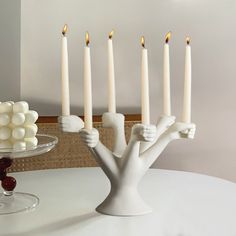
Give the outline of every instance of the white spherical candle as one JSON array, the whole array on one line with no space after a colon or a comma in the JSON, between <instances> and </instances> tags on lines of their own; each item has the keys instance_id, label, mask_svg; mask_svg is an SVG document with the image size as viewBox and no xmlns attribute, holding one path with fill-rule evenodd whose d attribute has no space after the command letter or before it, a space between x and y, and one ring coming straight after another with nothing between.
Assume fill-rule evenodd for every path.
<instances>
[{"instance_id":1,"label":"white spherical candle","mask_svg":"<svg viewBox=\"0 0 236 236\"><path fill-rule=\"evenodd\" d=\"M35 137L36 133L37 135L38 128L36 124L32 124L32 125L25 126L25 138L30 138Z\"/></svg>"},{"instance_id":2,"label":"white spherical candle","mask_svg":"<svg viewBox=\"0 0 236 236\"><path fill-rule=\"evenodd\" d=\"M33 124L37 121L38 117L38 113L35 111L32 110L28 111L25 115L25 125L29 125Z\"/></svg>"},{"instance_id":3,"label":"white spherical candle","mask_svg":"<svg viewBox=\"0 0 236 236\"><path fill-rule=\"evenodd\" d=\"M11 149L12 147L12 143L9 141L3 141L1 142L0 143L0 149Z\"/></svg>"},{"instance_id":4,"label":"white spherical candle","mask_svg":"<svg viewBox=\"0 0 236 236\"><path fill-rule=\"evenodd\" d=\"M9 102L4 102L0 104L0 113L8 113L12 112L12 104Z\"/></svg>"},{"instance_id":5,"label":"white spherical candle","mask_svg":"<svg viewBox=\"0 0 236 236\"><path fill-rule=\"evenodd\" d=\"M26 147L27 149L31 149L37 146L38 143L38 139L35 137L31 138L25 138L24 140L26 143Z\"/></svg>"},{"instance_id":6,"label":"white spherical candle","mask_svg":"<svg viewBox=\"0 0 236 236\"><path fill-rule=\"evenodd\" d=\"M23 141L16 141L13 145L13 149L18 151L22 151L26 149L26 143Z\"/></svg>"},{"instance_id":7,"label":"white spherical candle","mask_svg":"<svg viewBox=\"0 0 236 236\"><path fill-rule=\"evenodd\" d=\"M5 126L9 124L10 120L10 118L8 114L4 113L0 114L0 124L1 126Z\"/></svg>"},{"instance_id":8,"label":"white spherical candle","mask_svg":"<svg viewBox=\"0 0 236 236\"><path fill-rule=\"evenodd\" d=\"M1 127L0 130L0 139L3 140L8 140L6 139L10 138L11 134L11 129L7 127Z\"/></svg>"},{"instance_id":9,"label":"white spherical candle","mask_svg":"<svg viewBox=\"0 0 236 236\"><path fill-rule=\"evenodd\" d=\"M15 125L22 125L25 121L25 117L24 113L14 113L12 117L12 123Z\"/></svg>"},{"instance_id":10,"label":"white spherical candle","mask_svg":"<svg viewBox=\"0 0 236 236\"><path fill-rule=\"evenodd\" d=\"M15 139L20 140L18 139L23 139L25 136L25 129L22 127L17 127L13 129L12 132L12 137Z\"/></svg>"},{"instance_id":11,"label":"white spherical candle","mask_svg":"<svg viewBox=\"0 0 236 236\"><path fill-rule=\"evenodd\" d=\"M27 113L29 109L29 107L28 103L24 101L19 101L21 102L17 102L13 104L13 112L16 113Z\"/></svg>"}]
</instances>

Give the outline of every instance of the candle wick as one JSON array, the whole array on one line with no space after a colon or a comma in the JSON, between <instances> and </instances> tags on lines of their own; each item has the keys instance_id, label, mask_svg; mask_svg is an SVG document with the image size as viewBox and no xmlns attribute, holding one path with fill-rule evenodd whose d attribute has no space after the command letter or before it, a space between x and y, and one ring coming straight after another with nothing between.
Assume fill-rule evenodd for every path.
<instances>
[{"instance_id":1,"label":"candle wick","mask_svg":"<svg viewBox=\"0 0 236 236\"><path fill-rule=\"evenodd\" d=\"M190 37L186 37L186 41L187 45L190 45Z\"/></svg>"},{"instance_id":2,"label":"candle wick","mask_svg":"<svg viewBox=\"0 0 236 236\"><path fill-rule=\"evenodd\" d=\"M145 39L143 35L141 38L141 44L144 49L145 47Z\"/></svg>"},{"instance_id":3,"label":"candle wick","mask_svg":"<svg viewBox=\"0 0 236 236\"><path fill-rule=\"evenodd\" d=\"M165 43L168 44L171 36L171 31L170 31L166 34Z\"/></svg>"},{"instance_id":4,"label":"candle wick","mask_svg":"<svg viewBox=\"0 0 236 236\"><path fill-rule=\"evenodd\" d=\"M85 36L86 46L88 47L90 42L89 33L87 31Z\"/></svg>"},{"instance_id":5,"label":"candle wick","mask_svg":"<svg viewBox=\"0 0 236 236\"><path fill-rule=\"evenodd\" d=\"M109 39L112 39L114 32L114 30L112 30L109 34Z\"/></svg>"},{"instance_id":6,"label":"candle wick","mask_svg":"<svg viewBox=\"0 0 236 236\"><path fill-rule=\"evenodd\" d=\"M66 33L68 28L67 24L65 24L62 31L62 35L65 36L66 36Z\"/></svg>"}]
</instances>

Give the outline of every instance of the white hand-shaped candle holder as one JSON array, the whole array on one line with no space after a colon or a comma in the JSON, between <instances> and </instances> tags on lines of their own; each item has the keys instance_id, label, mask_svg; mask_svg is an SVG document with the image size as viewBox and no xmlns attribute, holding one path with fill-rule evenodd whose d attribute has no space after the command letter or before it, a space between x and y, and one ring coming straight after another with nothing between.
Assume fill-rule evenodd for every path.
<instances>
[{"instance_id":1,"label":"white hand-shaped candle holder","mask_svg":"<svg viewBox=\"0 0 236 236\"><path fill-rule=\"evenodd\" d=\"M190 124L178 122L175 122L175 117L171 116L162 116L156 126L150 125L137 124L132 127L132 131L130 139L127 146L126 143L124 129L124 117L122 114L114 113L103 113L103 126L113 128L115 138L112 152L99 141L99 132L95 129L89 130L81 129L79 133L81 138L88 147L94 157L110 181L111 187L110 193L104 201L97 207L97 211L104 214L119 216L130 216L146 214L152 211L150 207L144 202L138 192L138 185L140 181L150 167L163 151L170 141L183 138L193 138L195 133L195 125L191 123ZM78 132L78 123L82 129L83 125L80 119L73 116L68 116L65 118L59 118L59 122L63 131L72 132ZM74 122L76 118L78 122Z\"/></svg>"}]
</instances>

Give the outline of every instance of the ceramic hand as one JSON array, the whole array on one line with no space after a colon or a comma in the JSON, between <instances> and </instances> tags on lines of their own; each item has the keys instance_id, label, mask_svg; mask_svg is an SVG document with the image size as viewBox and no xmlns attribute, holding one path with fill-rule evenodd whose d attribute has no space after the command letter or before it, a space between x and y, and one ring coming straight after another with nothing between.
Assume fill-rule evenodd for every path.
<instances>
[{"instance_id":1,"label":"ceramic hand","mask_svg":"<svg viewBox=\"0 0 236 236\"><path fill-rule=\"evenodd\" d=\"M157 130L155 125L151 125L135 124L132 128L131 139L133 139L135 141L139 141L150 142L154 141L154 140L156 136L156 132Z\"/></svg>"},{"instance_id":2,"label":"ceramic hand","mask_svg":"<svg viewBox=\"0 0 236 236\"><path fill-rule=\"evenodd\" d=\"M80 130L79 135L80 133L80 137L83 141L88 147L92 148L96 147L99 141L99 133L96 128L95 130L94 127L92 130L88 130L84 129Z\"/></svg>"},{"instance_id":3,"label":"ceramic hand","mask_svg":"<svg viewBox=\"0 0 236 236\"><path fill-rule=\"evenodd\" d=\"M177 122L171 126L168 130L167 132L168 132L171 138L171 140L182 139L193 139L195 134L196 129L196 125L192 123L189 123Z\"/></svg>"},{"instance_id":4,"label":"ceramic hand","mask_svg":"<svg viewBox=\"0 0 236 236\"><path fill-rule=\"evenodd\" d=\"M161 116L157 124L157 130L156 135L153 141L154 142L141 142L140 147L140 154L142 153L151 147L157 141L161 134L165 132L175 121L175 116L168 116L165 115Z\"/></svg>"},{"instance_id":5,"label":"ceramic hand","mask_svg":"<svg viewBox=\"0 0 236 236\"><path fill-rule=\"evenodd\" d=\"M70 115L68 116L59 116L58 119L58 123L60 127L60 129L64 132L78 132L84 127L84 123L80 117L74 115Z\"/></svg>"}]
</instances>

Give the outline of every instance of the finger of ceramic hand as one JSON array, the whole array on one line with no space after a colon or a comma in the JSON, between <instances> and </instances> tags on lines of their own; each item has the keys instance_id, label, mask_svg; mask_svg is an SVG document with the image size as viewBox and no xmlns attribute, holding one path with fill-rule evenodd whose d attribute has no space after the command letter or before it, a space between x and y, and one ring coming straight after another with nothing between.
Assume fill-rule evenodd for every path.
<instances>
[{"instance_id":1,"label":"finger of ceramic hand","mask_svg":"<svg viewBox=\"0 0 236 236\"><path fill-rule=\"evenodd\" d=\"M92 142L99 139L96 138L87 136L88 137L84 137L84 140L87 142Z\"/></svg>"},{"instance_id":2,"label":"finger of ceramic hand","mask_svg":"<svg viewBox=\"0 0 236 236\"><path fill-rule=\"evenodd\" d=\"M97 129L93 128L93 129L89 131L90 133L97 134L99 133Z\"/></svg>"},{"instance_id":3,"label":"finger of ceramic hand","mask_svg":"<svg viewBox=\"0 0 236 236\"><path fill-rule=\"evenodd\" d=\"M68 132L72 129L70 129L66 127L62 127L61 129L63 130L61 131Z\"/></svg>"},{"instance_id":4,"label":"finger of ceramic hand","mask_svg":"<svg viewBox=\"0 0 236 236\"><path fill-rule=\"evenodd\" d=\"M145 125L144 127L143 125L143 130L150 130L154 128L152 125Z\"/></svg>"},{"instance_id":5,"label":"finger of ceramic hand","mask_svg":"<svg viewBox=\"0 0 236 236\"><path fill-rule=\"evenodd\" d=\"M143 130L140 130L139 135L141 136L145 136L146 134L147 133Z\"/></svg>"},{"instance_id":6,"label":"finger of ceramic hand","mask_svg":"<svg viewBox=\"0 0 236 236\"><path fill-rule=\"evenodd\" d=\"M149 134L152 135L156 135L157 132L156 129L152 129L154 130L148 130L144 132L149 135Z\"/></svg>"},{"instance_id":7,"label":"finger of ceramic hand","mask_svg":"<svg viewBox=\"0 0 236 236\"><path fill-rule=\"evenodd\" d=\"M153 138L149 138L148 140L147 138L147 142L153 142L155 140Z\"/></svg>"},{"instance_id":8,"label":"finger of ceramic hand","mask_svg":"<svg viewBox=\"0 0 236 236\"><path fill-rule=\"evenodd\" d=\"M84 134L88 134L86 135L90 134L90 131L85 129L81 129L79 133L83 135Z\"/></svg>"},{"instance_id":9,"label":"finger of ceramic hand","mask_svg":"<svg viewBox=\"0 0 236 236\"><path fill-rule=\"evenodd\" d=\"M156 136L156 134L155 133L151 133L146 136L150 138L155 138Z\"/></svg>"},{"instance_id":10,"label":"finger of ceramic hand","mask_svg":"<svg viewBox=\"0 0 236 236\"><path fill-rule=\"evenodd\" d=\"M194 135L188 135L189 140L190 139L194 139Z\"/></svg>"},{"instance_id":11,"label":"finger of ceramic hand","mask_svg":"<svg viewBox=\"0 0 236 236\"><path fill-rule=\"evenodd\" d=\"M150 138L154 138L155 136L155 134L151 133L145 133L141 136L143 139Z\"/></svg>"},{"instance_id":12,"label":"finger of ceramic hand","mask_svg":"<svg viewBox=\"0 0 236 236\"><path fill-rule=\"evenodd\" d=\"M91 148L93 148L97 145L93 144L88 144L87 146Z\"/></svg>"},{"instance_id":13,"label":"finger of ceramic hand","mask_svg":"<svg viewBox=\"0 0 236 236\"><path fill-rule=\"evenodd\" d=\"M68 125L62 125L60 126L64 129L69 129L72 128Z\"/></svg>"},{"instance_id":14,"label":"finger of ceramic hand","mask_svg":"<svg viewBox=\"0 0 236 236\"><path fill-rule=\"evenodd\" d=\"M89 134L82 134L80 135L83 139L92 140L95 138L95 137Z\"/></svg>"},{"instance_id":15,"label":"finger of ceramic hand","mask_svg":"<svg viewBox=\"0 0 236 236\"><path fill-rule=\"evenodd\" d=\"M144 141L149 142L155 141L154 140L154 138L150 137L145 137Z\"/></svg>"},{"instance_id":16,"label":"finger of ceramic hand","mask_svg":"<svg viewBox=\"0 0 236 236\"><path fill-rule=\"evenodd\" d=\"M191 129L194 133L196 131L196 127L195 127Z\"/></svg>"},{"instance_id":17,"label":"finger of ceramic hand","mask_svg":"<svg viewBox=\"0 0 236 236\"><path fill-rule=\"evenodd\" d=\"M150 138L154 139L156 136L156 134L148 134L147 137Z\"/></svg>"},{"instance_id":18,"label":"finger of ceramic hand","mask_svg":"<svg viewBox=\"0 0 236 236\"><path fill-rule=\"evenodd\" d=\"M88 134L80 133L80 137L83 139L87 139L88 138Z\"/></svg>"},{"instance_id":19,"label":"finger of ceramic hand","mask_svg":"<svg viewBox=\"0 0 236 236\"><path fill-rule=\"evenodd\" d=\"M192 139L194 138L195 134L195 130L191 130L188 134L188 137Z\"/></svg>"},{"instance_id":20,"label":"finger of ceramic hand","mask_svg":"<svg viewBox=\"0 0 236 236\"><path fill-rule=\"evenodd\" d=\"M145 130L147 131L143 132L144 135L144 133L147 134L156 134L156 130Z\"/></svg>"},{"instance_id":21,"label":"finger of ceramic hand","mask_svg":"<svg viewBox=\"0 0 236 236\"><path fill-rule=\"evenodd\" d=\"M196 130L193 128L194 129L190 129L188 133L190 134L194 134Z\"/></svg>"},{"instance_id":22,"label":"finger of ceramic hand","mask_svg":"<svg viewBox=\"0 0 236 236\"><path fill-rule=\"evenodd\" d=\"M141 132L143 132L145 130L145 126L141 124L138 124L134 127L137 129Z\"/></svg>"},{"instance_id":23,"label":"finger of ceramic hand","mask_svg":"<svg viewBox=\"0 0 236 236\"><path fill-rule=\"evenodd\" d=\"M88 146L90 146L94 143L92 142L87 142L87 141L83 139L83 142Z\"/></svg>"},{"instance_id":24,"label":"finger of ceramic hand","mask_svg":"<svg viewBox=\"0 0 236 236\"><path fill-rule=\"evenodd\" d=\"M63 123L59 123L60 128L61 127L65 127L69 126L69 124Z\"/></svg>"},{"instance_id":25,"label":"finger of ceramic hand","mask_svg":"<svg viewBox=\"0 0 236 236\"><path fill-rule=\"evenodd\" d=\"M87 142L87 145L91 147L95 147L97 144L97 140L92 140L94 141Z\"/></svg>"},{"instance_id":26,"label":"finger of ceramic hand","mask_svg":"<svg viewBox=\"0 0 236 236\"><path fill-rule=\"evenodd\" d=\"M90 145L92 145L96 143L96 141L92 140L85 140L86 143Z\"/></svg>"}]
</instances>

